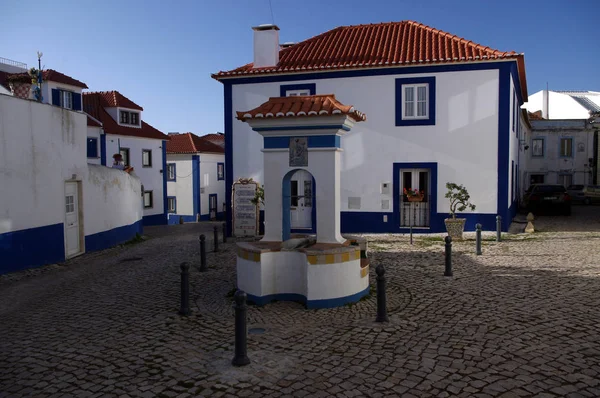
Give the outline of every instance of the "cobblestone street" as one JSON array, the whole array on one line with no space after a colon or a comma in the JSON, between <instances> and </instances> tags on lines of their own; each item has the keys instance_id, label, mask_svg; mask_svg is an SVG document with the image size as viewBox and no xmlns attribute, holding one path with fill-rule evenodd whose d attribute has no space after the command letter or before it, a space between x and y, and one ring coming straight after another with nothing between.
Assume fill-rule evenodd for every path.
<instances>
[{"instance_id":1,"label":"cobblestone street","mask_svg":"<svg viewBox=\"0 0 600 398\"><path fill-rule=\"evenodd\" d=\"M233 356L233 315L231 295L235 286L235 243L222 244L220 253L208 253L209 272L199 273L198 226L173 226L167 231L146 229L151 238L143 242L88 255L40 270L0 277L0 396L90 396L186 397L200 395L240 397L310 396L495 397L599 397L600 393L600 208L575 208L573 217L540 218L540 232L532 235L507 235L501 243L494 242L492 233L485 233L482 256L475 256L473 233L454 245L454 278L445 278L442 236L419 236L411 246L407 235L368 235L371 263L371 286L375 286L375 264L386 266L389 324L375 324L376 307L374 294L357 304L326 310L304 310L300 304L284 302L249 308L248 328L265 328L264 334L249 334L248 355L253 363L239 369L229 365ZM191 262L192 317L179 317L179 263ZM212 233L208 233L207 248L212 249Z\"/></svg>"}]
</instances>

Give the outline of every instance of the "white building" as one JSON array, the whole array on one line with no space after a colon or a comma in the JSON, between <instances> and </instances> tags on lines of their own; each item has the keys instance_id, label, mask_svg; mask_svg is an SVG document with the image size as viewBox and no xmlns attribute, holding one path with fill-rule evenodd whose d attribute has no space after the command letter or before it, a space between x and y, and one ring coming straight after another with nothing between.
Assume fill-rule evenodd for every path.
<instances>
[{"instance_id":1,"label":"white building","mask_svg":"<svg viewBox=\"0 0 600 398\"><path fill-rule=\"evenodd\" d=\"M93 118L88 120L88 159L91 163L96 162L110 167L113 163L113 157L116 153L121 155L126 166L133 166L135 174L142 180L144 192L144 226L155 225L167 223L167 200L166 175L164 171L166 167L166 144L167 136L144 121L142 117L143 108L116 91L84 93L84 110ZM94 144L99 149L94 157ZM101 128L94 126L95 122L100 122Z\"/></svg>"},{"instance_id":2,"label":"white building","mask_svg":"<svg viewBox=\"0 0 600 398\"><path fill-rule=\"evenodd\" d=\"M530 95L528 101L523 107L532 113L537 113L544 119L557 119L561 120L566 119L589 119L592 112L600 112L600 92L590 91L562 91L542 90Z\"/></svg>"},{"instance_id":3,"label":"white building","mask_svg":"<svg viewBox=\"0 0 600 398\"><path fill-rule=\"evenodd\" d=\"M225 203L225 163L224 148L206 139L191 133L169 133L170 140L167 144L167 160L166 173L168 194L167 199L169 215L169 224L178 224L181 218L185 222L192 222L200 220L220 220L224 218L223 212Z\"/></svg>"},{"instance_id":4,"label":"white building","mask_svg":"<svg viewBox=\"0 0 600 398\"><path fill-rule=\"evenodd\" d=\"M288 127L300 138L308 137L308 153L334 149L341 152L341 232L406 232L411 224L425 232L442 232L449 212L449 201L444 198L446 182L465 184L477 211L458 215L467 219L466 228L471 231L478 222L487 230L495 229L496 214L502 216L505 231L517 209L519 165L523 152L519 106L527 99L524 59L522 54L494 50L412 21L340 27L281 50L279 44L278 27L266 24L254 29L254 63L212 75L224 85L227 208L231 209L231 184L241 177L263 182L263 151L289 152L290 140L282 137L262 137L236 117L236 111L249 111L267 102L270 97L305 96L306 109L282 109L259 115L266 118L295 113L311 116L311 104L317 105L315 94L332 94L343 104L352 105L367 115L367 120L357 125L346 135L333 140L321 137L319 128L294 124ZM311 174L300 167L291 180L291 230L315 232L319 192L324 189ZM404 187L426 191L424 202L417 204L407 202L403 192ZM227 213L228 224L231 229L231 214Z\"/></svg>"}]
</instances>

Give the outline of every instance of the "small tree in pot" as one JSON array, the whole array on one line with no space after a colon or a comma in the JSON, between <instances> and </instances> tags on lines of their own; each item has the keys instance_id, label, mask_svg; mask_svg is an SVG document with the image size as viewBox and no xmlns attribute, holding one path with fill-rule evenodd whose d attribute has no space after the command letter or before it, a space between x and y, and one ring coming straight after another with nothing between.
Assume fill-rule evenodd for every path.
<instances>
[{"instance_id":1,"label":"small tree in pot","mask_svg":"<svg viewBox=\"0 0 600 398\"><path fill-rule=\"evenodd\" d=\"M448 233L448 235L455 239L461 240L463 237L464 227L466 219L462 218L456 219L456 212L462 212L469 208L472 211L476 209L476 206L470 202L470 195L464 186L449 182L447 182L446 187L448 191L444 196L450 200L450 212L451 218L445 219L445 222Z\"/></svg>"}]
</instances>

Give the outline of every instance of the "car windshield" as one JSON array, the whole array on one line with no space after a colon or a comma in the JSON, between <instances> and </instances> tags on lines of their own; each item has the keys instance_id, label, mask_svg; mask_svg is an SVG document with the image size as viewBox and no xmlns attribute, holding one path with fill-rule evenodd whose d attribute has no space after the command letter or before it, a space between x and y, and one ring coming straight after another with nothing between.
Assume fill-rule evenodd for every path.
<instances>
[{"instance_id":1,"label":"car windshield","mask_svg":"<svg viewBox=\"0 0 600 398\"><path fill-rule=\"evenodd\" d=\"M569 190L581 190L585 187L582 185L572 185L567 188Z\"/></svg>"},{"instance_id":2,"label":"car windshield","mask_svg":"<svg viewBox=\"0 0 600 398\"><path fill-rule=\"evenodd\" d=\"M540 185L535 188L536 193L537 192L547 193L552 192L564 192L565 190L564 186L558 185Z\"/></svg>"}]
</instances>

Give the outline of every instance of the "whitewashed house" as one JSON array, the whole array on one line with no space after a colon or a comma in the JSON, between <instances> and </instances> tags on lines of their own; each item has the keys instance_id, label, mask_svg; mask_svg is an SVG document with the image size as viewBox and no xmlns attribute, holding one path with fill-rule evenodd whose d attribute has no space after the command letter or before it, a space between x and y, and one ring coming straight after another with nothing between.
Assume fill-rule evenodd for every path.
<instances>
[{"instance_id":1,"label":"whitewashed house","mask_svg":"<svg viewBox=\"0 0 600 398\"><path fill-rule=\"evenodd\" d=\"M141 179L143 186L144 217L143 221L145 226L167 224L167 194L165 169L166 165L166 144L167 136L144 121L142 117L143 108L132 101L117 91L84 93L84 111L93 118L88 121L88 159L94 159L89 150L93 147L95 138L99 139L99 160L102 165L112 166L114 154L121 154L125 166L132 166L136 175ZM101 129L96 132L89 125L95 120L101 124Z\"/></svg>"},{"instance_id":2,"label":"whitewashed house","mask_svg":"<svg viewBox=\"0 0 600 398\"><path fill-rule=\"evenodd\" d=\"M224 219L225 191L225 151L223 147L208 140L206 136L200 137L192 133L169 133L169 140L167 144L167 163L166 167L167 189L168 193L167 198L169 217L169 224L175 224L181 221L188 222Z\"/></svg>"},{"instance_id":3,"label":"whitewashed house","mask_svg":"<svg viewBox=\"0 0 600 398\"><path fill-rule=\"evenodd\" d=\"M445 230L444 219L448 217L450 203L444 198L446 182L465 184L477 209L458 216L467 218L466 229L473 230L476 223L481 223L486 230L495 229L496 215L501 215L505 231L517 209L519 165L522 157L520 107L527 98L524 54L495 50L413 21L340 27L282 49L279 44L279 28L271 24L254 27L254 63L212 75L224 85L226 206L231 210L231 190L233 182L243 177L263 182L263 151L289 151L290 140L279 137L262 137L235 114L255 109L272 97L301 96L322 112L317 94L334 94L337 101L354 107L367 115L367 120L356 125L345 135L332 140L321 136L318 126L305 127L300 117L288 127L300 137L308 137L308 153L326 150L341 151L341 232L406 232L411 224L420 232L440 232ZM292 220L291 231L314 232L319 210L319 181L300 167L290 182ZM259 116L270 119L290 114L308 117L320 117L310 110L282 109ZM424 201L417 204L406 201L402 188L425 190ZM231 211L226 217L231 232ZM322 129L331 128L324 119Z\"/></svg>"},{"instance_id":4,"label":"whitewashed house","mask_svg":"<svg viewBox=\"0 0 600 398\"><path fill-rule=\"evenodd\" d=\"M50 91L70 89L71 96L62 93L63 102L53 103L47 97L41 102L0 93L0 184L2 191L0 199L0 273L11 272L50 263L55 263L91 251L104 249L131 239L142 232L142 218L141 183L138 178L123 171L89 163L86 156L87 118L79 106L83 83L57 72L46 75L50 80L46 84Z\"/></svg>"},{"instance_id":5,"label":"whitewashed house","mask_svg":"<svg viewBox=\"0 0 600 398\"><path fill-rule=\"evenodd\" d=\"M569 91L563 91L541 90L529 96L527 103L523 105L529 112L536 113L544 119L556 119L560 120L569 119L589 119L591 114L595 112L600 112L600 92L590 91L579 91L575 90Z\"/></svg>"}]
</instances>

